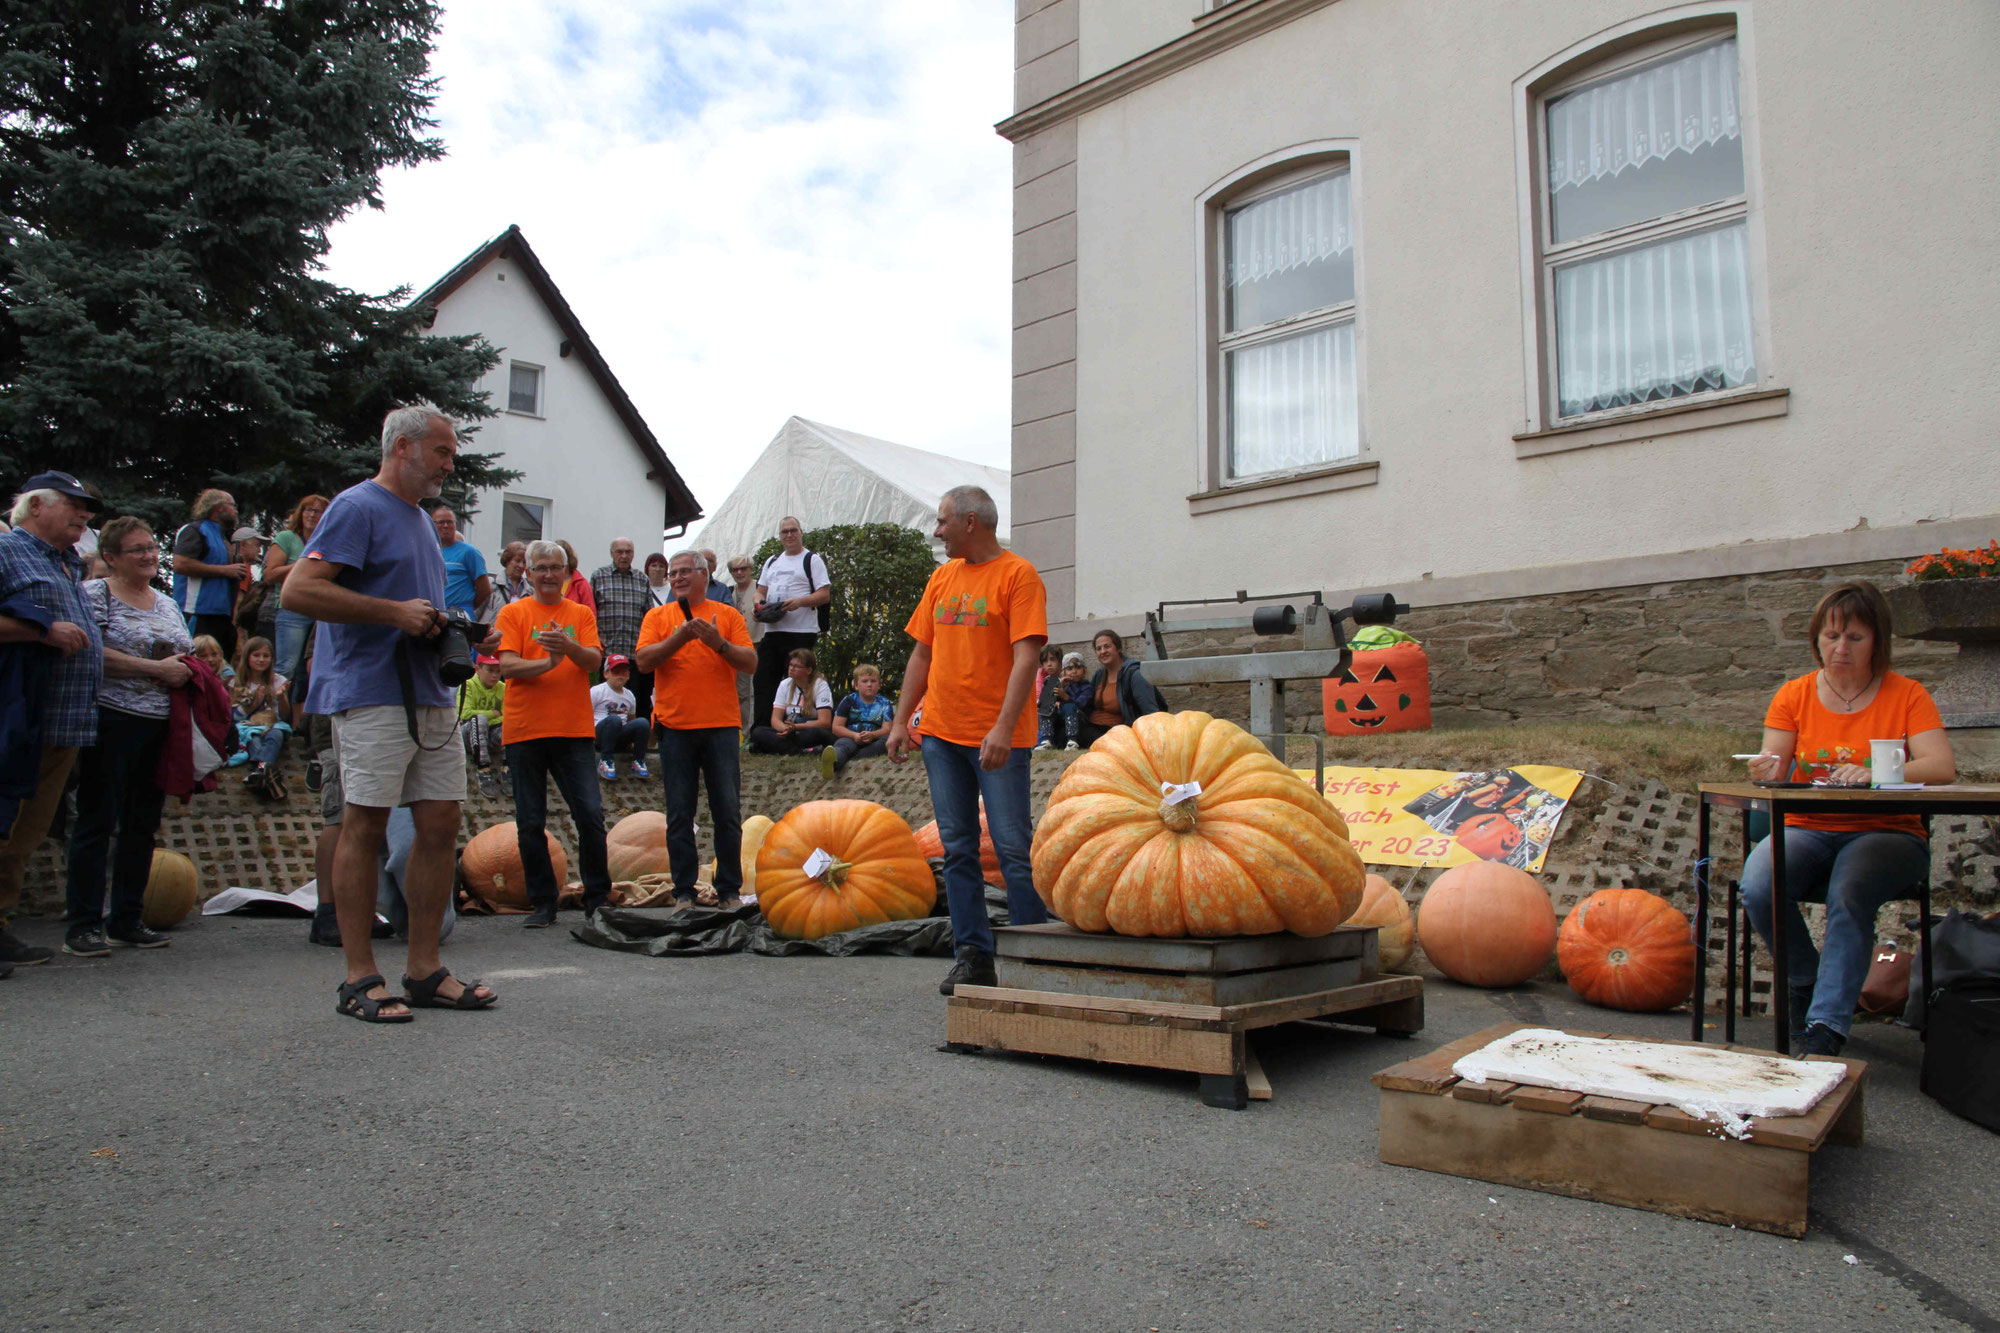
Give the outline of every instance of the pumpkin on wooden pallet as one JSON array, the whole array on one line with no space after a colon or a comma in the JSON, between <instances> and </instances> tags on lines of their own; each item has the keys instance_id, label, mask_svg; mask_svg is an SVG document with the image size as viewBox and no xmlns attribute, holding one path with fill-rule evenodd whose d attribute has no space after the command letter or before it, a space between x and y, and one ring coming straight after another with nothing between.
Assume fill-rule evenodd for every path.
<instances>
[{"instance_id":1,"label":"pumpkin on wooden pallet","mask_svg":"<svg viewBox=\"0 0 2000 1333\"><path fill-rule=\"evenodd\" d=\"M1414 923L1410 909L1402 894L1383 876L1367 874L1361 905L1345 924L1352 926L1376 926L1380 966L1385 970L1393 970L1407 961L1413 951Z\"/></svg>"},{"instance_id":2,"label":"pumpkin on wooden pallet","mask_svg":"<svg viewBox=\"0 0 2000 1333\"><path fill-rule=\"evenodd\" d=\"M774 933L787 938L812 940L864 926L928 916L937 902L934 878L907 823L895 812L873 802L845 799L804 802L775 823L764 837L755 862L758 905Z\"/></svg>"},{"instance_id":3,"label":"pumpkin on wooden pallet","mask_svg":"<svg viewBox=\"0 0 2000 1333\"><path fill-rule=\"evenodd\" d=\"M518 831L514 821L506 821L489 827L473 837L460 854L460 868L467 890L495 909L525 911L529 908L528 888L518 845ZM566 855L554 835L545 831L556 884L560 887L567 882L568 864Z\"/></svg>"},{"instance_id":4,"label":"pumpkin on wooden pallet","mask_svg":"<svg viewBox=\"0 0 2000 1333\"><path fill-rule=\"evenodd\" d=\"M142 907L142 920L146 926L155 929L168 929L186 920L195 910L199 902L200 874L193 862L183 854L156 848L153 855Z\"/></svg>"},{"instance_id":5,"label":"pumpkin on wooden pallet","mask_svg":"<svg viewBox=\"0 0 2000 1333\"><path fill-rule=\"evenodd\" d=\"M1005 888L1003 875L982 804L979 812L980 826L980 865L982 880L996 887ZM925 858L942 858L945 853L937 820L933 820L917 830L915 835Z\"/></svg>"},{"instance_id":6,"label":"pumpkin on wooden pallet","mask_svg":"<svg viewBox=\"0 0 2000 1333\"><path fill-rule=\"evenodd\" d=\"M1480 861L1454 867L1441 874L1423 896L1416 914L1416 933L1428 959L1445 975L1464 984L1493 988L1519 985L1543 969L1555 954L1558 930L1555 914L1546 889L1535 877L1519 869L1494 862Z\"/></svg>"},{"instance_id":7,"label":"pumpkin on wooden pallet","mask_svg":"<svg viewBox=\"0 0 2000 1333\"><path fill-rule=\"evenodd\" d=\"M609 874L613 882L636 880L643 876L669 873L665 836L666 825L664 813L655 811L640 811L622 818L607 831L606 845Z\"/></svg>"},{"instance_id":8,"label":"pumpkin on wooden pallet","mask_svg":"<svg viewBox=\"0 0 2000 1333\"><path fill-rule=\"evenodd\" d=\"M1192 711L1149 715L1108 732L1068 767L1050 797L1031 846L1035 885L1058 916L1078 929L1157 937L1221 937L1290 931L1309 938L1328 934L1351 917L1363 898L1365 871L1338 812L1249 733L1225 720Z\"/></svg>"},{"instance_id":9,"label":"pumpkin on wooden pallet","mask_svg":"<svg viewBox=\"0 0 2000 1333\"><path fill-rule=\"evenodd\" d=\"M1660 1012L1677 1006L1692 994L1696 965L1696 953L1687 918L1663 898L1638 889L1608 889L1593 894L1571 911L1560 929L1557 949L1558 963L1572 989L1588 1003L1634 1012Z\"/></svg>"}]
</instances>

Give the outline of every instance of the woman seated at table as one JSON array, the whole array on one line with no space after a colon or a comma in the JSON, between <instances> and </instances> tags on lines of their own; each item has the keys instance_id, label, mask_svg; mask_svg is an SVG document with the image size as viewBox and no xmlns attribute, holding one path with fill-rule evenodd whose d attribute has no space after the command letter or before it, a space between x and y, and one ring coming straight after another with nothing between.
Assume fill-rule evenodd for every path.
<instances>
[{"instance_id":1,"label":"woman seated at table","mask_svg":"<svg viewBox=\"0 0 2000 1333\"><path fill-rule=\"evenodd\" d=\"M1109 729L1120 724L1129 725L1142 715L1168 711L1158 691L1141 673L1139 661L1124 657L1122 636L1106 628L1095 635L1091 644L1101 667L1092 678L1090 704L1081 720L1079 741L1086 750Z\"/></svg>"},{"instance_id":2,"label":"woman seated at table","mask_svg":"<svg viewBox=\"0 0 2000 1333\"><path fill-rule=\"evenodd\" d=\"M1869 784L1871 740L1902 739L1906 749L1905 780L1929 785L1954 781L1955 761L1938 710L1923 686L1890 670L1891 612L1880 590L1865 581L1838 586L1819 602L1809 624L1809 642L1818 670L1781 685L1766 714L1762 753L1748 765L1753 779ZM1798 1054L1839 1054L1872 958L1876 914L1884 902L1907 894L1930 870L1930 853L1919 816L1889 814L1843 815L1814 813L1786 815L1786 888L1782 918L1786 926L1789 1001L1794 1049ZM1773 892L1770 839L1754 848L1744 868L1743 895L1752 925L1770 946ZM1803 900L1826 902L1825 944L1816 951L1798 906Z\"/></svg>"}]
</instances>

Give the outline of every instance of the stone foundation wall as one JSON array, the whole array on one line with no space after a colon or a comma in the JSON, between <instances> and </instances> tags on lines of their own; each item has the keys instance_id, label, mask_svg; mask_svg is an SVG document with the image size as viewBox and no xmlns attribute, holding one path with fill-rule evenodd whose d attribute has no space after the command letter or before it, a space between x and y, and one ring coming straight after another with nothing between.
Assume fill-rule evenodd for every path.
<instances>
[{"instance_id":1,"label":"stone foundation wall","mask_svg":"<svg viewBox=\"0 0 2000 1333\"><path fill-rule=\"evenodd\" d=\"M1443 729L1548 720L1641 721L1756 726L1778 685L1813 668L1805 631L1814 605L1833 585L1861 577L1885 586L1904 581L1900 560L1445 606L1427 606L1413 597L1414 610L1397 624L1422 642L1430 658L1434 726ZM1292 650L1297 638L1262 638L1246 633L1169 635L1171 655ZM1170 687L1162 692L1175 709L1196 708L1241 721L1248 716L1248 685ZM1898 639L1893 646L1896 669L1929 685L1951 665L1956 646ZM1315 681L1289 684L1286 715L1293 730L1323 730L1321 696ZM1087 643L1077 646L1093 662Z\"/></svg>"}]
</instances>

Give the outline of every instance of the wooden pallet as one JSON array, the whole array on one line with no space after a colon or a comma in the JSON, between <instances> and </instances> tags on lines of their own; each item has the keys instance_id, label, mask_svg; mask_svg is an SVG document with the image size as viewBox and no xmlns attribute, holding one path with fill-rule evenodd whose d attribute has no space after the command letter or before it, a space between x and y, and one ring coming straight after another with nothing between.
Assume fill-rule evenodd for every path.
<instances>
[{"instance_id":1,"label":"wooden pallet","mask_svg":"<svg viewBox=\"0 0 2000 1333\"><path fill-rule=\"evenodd\" d=\"M1225 940L1152 940L1088 934L1055 924L996 930L998 986L960 986L947 1006L947 1048L964 1051L992 1048L1194 1072L1205 1104L1241 1109L1253 1095L1268 1099L1269 1087L1248 1046L1248 1032L1280 1023L1328 1018L1394 1035L1413 1035L1424 1023L1421 978L1379 976L1374 927L1345 928L1319 940L1277 935Z\"/></svg>"},{"instance_id":2,"label":"wooden pallet","mask_svg":"<svg viewBox=\"0 0 2000 1333\"><path fill-rule=\"evenodd\" d=\"M1383 1162L1799 1237L1806 1227L1808 1172L1813 1153L1826 1143L1858 1145L1862 1138L1866 1062L1838 1058L1848 1071L1842 1082L1805 1116L1752 1119L1744 1141L1722 1136L1718 1126L1675 1109L1543 1087L1462 1081L1450 1072L1454 1061L1530 1024L1500 1024L1375 1074L1380 1094L1379 1157ZM1592 1031L1569 1031L1569 1035L1645 1042L1657 1039ZM1750 1047L1730 1047L1762 1055L1770 1053Z\"/></svg>"}]
</instances>

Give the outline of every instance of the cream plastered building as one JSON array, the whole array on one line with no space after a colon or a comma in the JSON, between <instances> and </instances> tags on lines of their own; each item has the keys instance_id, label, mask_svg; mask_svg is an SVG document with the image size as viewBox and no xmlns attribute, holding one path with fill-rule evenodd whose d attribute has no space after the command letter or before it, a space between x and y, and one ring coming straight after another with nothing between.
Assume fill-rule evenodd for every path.
<instances>
[{"instance_id":1,"label":"cream plastered building","mask_svg":"<svg viewBox=\"0 0 2000 1333\"><path fill-rule=\"evenodd\" d=\"M1808 669L1799 623L1824 583L1854 571L1890 580L1912 556L2000 536L2000 254L2000 7L1982 0L1774 0L1676 5L1580 0L1017 0L1016 113L998 127L1015 151L1013 541L1046 578L1054 640L1080 640L1105 623L1127 631L1159 600L1260 591L1392 592L1423 609L1444 720L1490 721L1560 712L1743 720L1781 677Z\"/></svg>"}]
</instances>

